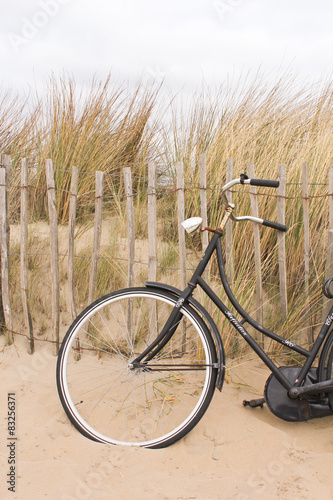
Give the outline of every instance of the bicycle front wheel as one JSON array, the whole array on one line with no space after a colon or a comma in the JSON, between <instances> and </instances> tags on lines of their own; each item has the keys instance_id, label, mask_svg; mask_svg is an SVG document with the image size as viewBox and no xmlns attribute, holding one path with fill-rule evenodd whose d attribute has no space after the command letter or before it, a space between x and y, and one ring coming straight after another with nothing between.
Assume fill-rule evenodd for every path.
<instances>
[{"instance_id":1,"label":"bicycle front wheel","mask_svg":"<svg viewBox=\"0 0 333 500\"><path fill-rule=\"evenodd\" d=\"M82 434L89 438L102 443L160 448L170 445L188 433L199 421L208 407L214 392L217 371L215 346L205 323L190 305L182 306L182 317L172 338L151 361L135 369L130 363L150 345L159 334L175 305L177 298L171 294L148 288L133 288L115 292L99 299L82 312L74 322L65 336L59 354L57 368L57 387L62 404L71 421Z\"/></svg>"}]
</instances>

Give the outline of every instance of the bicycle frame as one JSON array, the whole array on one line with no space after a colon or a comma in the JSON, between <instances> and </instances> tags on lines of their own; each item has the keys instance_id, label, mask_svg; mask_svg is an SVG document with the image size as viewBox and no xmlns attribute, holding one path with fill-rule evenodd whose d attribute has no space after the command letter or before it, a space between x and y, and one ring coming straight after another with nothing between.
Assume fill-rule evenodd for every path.
<instances>
[{"instance_id":1,"label":"bicycle frame","mask_svg":"<svg viewBox=\"0 0 333 500\"><path fill-rule=\"evenodd\" d=\"M181 307L184 303L188 303L196 287L199 286L223 314L266 365L286 390L295 398L301 393L311 392L301 387L330 329L333 319L333 305L330 310L318 336L313 345L312 349L309 351L276 334L259 324L245 312L234 296L227 280L223 259L221 243L222 230L218 229L214 234L186 289L179 293L179 298L167 322L159 335L151 345L139 356L132 362L133 366L139 366L141 362L145 363L152 359L170 339L176 329L181 318ZM306 360L293 384L287 379L271 359L244 327L245 322L249 324L264 335L298 353L304 356ZM218 267L222 285L230 301L242 318L239 322L201 276L215 251L217 256ZM312 384L312 394L324 389L328 392L333 391L333 380ZM145 282L145 286L156 286L160 288L161 284L150 282ZM176 290L171 287L165 288Z\"/></svg>"},{"instance_id":2,"label":"bicycle frame","mask_svg":"<svg viewBox=\"0 0 333 500\"><path fill-rule=\"evenodd\" d=\"M222 251L221 240L227 221L249 221L284 232L288 230L284 224L246 215L236 217L233 204L228 202L227 191L237 184L278 188L279 181L260 179L249 179L245 173L238 178L228 182L219 193L225 210L221 224L216 230L205 228L213 233L206 250L185 289L181 290L163 283L145 282L147 288L137 287L114 291L94 301L71 324L61 345L57 365L57 386L61 402L68 417L81 434L95 441L107 444L136 445L148 448L162 448L172 444L192 430L206 412L216 389L222 390L226 367L222 335L210 313L194 297L194 291L199 288L210 300L219 317L223 315L270 370L261 399L243 400L243 406L256 407L266 405L273 414L289 422L300 422L333 414L333 305L313 346L308 350L269 330L254 320L242 307L233 294L227 279ZM303 356L303 366L276 366L264 343L257 340L250 327L277 343ZM232 313L205 279L207 266L215 252L223 291ZM190 235L202 225L202 218L189 218L181 224ZM325 280L323 292L327 298L333 299L332 278Z\"/></svg>"}]
</instances>

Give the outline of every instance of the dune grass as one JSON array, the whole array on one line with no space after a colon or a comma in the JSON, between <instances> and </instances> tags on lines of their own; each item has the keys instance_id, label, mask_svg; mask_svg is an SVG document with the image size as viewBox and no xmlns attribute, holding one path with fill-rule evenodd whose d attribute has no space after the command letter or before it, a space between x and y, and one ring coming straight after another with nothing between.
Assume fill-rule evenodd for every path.
<instances>
[{"instance_id":1,"label":"dune grass","mask_svg":"<svg viewBox=\"0 0 333 500\"><path fill-rule=\"evenodd\" d=\"M221 220L221 202L219 196L220 185L225 182L227 157L233 158L234 178L247 171L247 164L254 163L257 178L277 179L279 163L287 166L286 224L290 228L286 236L289 312L287 320L283 325L278 307L275 314L267 312L268 327L277 328L278 332L293 340L302 340L307 343L303 319L309 315L309 323L314 330L321 319L322 303L321 286L324 278L328 223L328 172L333 163L332 115L333 85L330 81L300 88L293 77L283 78L271 85L259 77L250 86L240 81L240 87L235 91L223 87L215 99L204 105L205 96L197 95L187 116L174 112L171 132L165 135L166 144L161 149L170 177L175 179L174 163L183 160L185 168L185 177L193 183L187 190L185 203L188 216L199 215L199 190L192 187L199 187L199 156L205 150L207 157L208 200L209 226L217 226ZM242 303L254 311L254 272L253 239L251 223L234 224L235 290ZM278 289L268 283L278 283L277 248L276 232L262 227L261 234L262 270L265 286L268 311L279 304ZM302 164L308 162L310 226L310 265L309 298L304 298L304 248L302 183ZM258 189L259 216L275 221L277 200L274 190ZM238 215L250 214L250 201L245 188L239 188L233 193Z\"/></svg>"},{"instance_id":2,"label":"dune grass","mask_svg":"<svg viewBox=\"0 0 333 500\"><path fill-rule=\"evenodd\" d=\"M105 173L105 209L124 220L122 169L127 165L132 167L138 236L145 239L146 223L146 183L148 162L153 159L158 162L158 213L160 238L167 242L172 254L160 253L167 268L174 265L177 234L177 217L175 209L175 165L178 160L184 162L186 185L186 216L200 215L199 184L199 156L206 152L207 164L209 226L219 225L222 214L220 187L225 182L227 157L233 159L235 177L246 171L248 163L253 163L257 177L277 179L279 163L287 165L286 223L290 229L286 236L289 312L287 321L282 325L279 313L277 250L276 232L266 228L261 228L261 245L267 324L290 339L301 337L305 312L310 308L310 322L313 327L321 320L322 297L319 290L324 277L328 222L328 171L333 162L332 114L333 84L331 80L301 86L296 77L285 75L273 83L257 74L251 82L248 77L240 78L236 85L224 85L214 94L208 90L195 94L186 103L173 95L167 102L158 91L138 86L130 91L126 86L114 84L110 76L104 81L93 80L89 89L79 89L72 77L51 78L44 93L26 103L5 91L0 98L0 136L1 152L13 156L12 184L18 183L20 158L27 157L30 167L30 181L34 186L30 198L33 217L36 221L47 218L44 163L46 158L51 158L55 168L59 222L66 223L68 217L70 172L73 165L79 167L78 221L94 210L94 174L98 169ZM234 225L235 291L242 304L254 312L254 277L253 237L250 223ZM304 299L304 260L303 207L301 177L303 161L309 166L310 252L310 298ZM266 188L258 190L259 216L276 221L276 194ZM234 192L237 214L250 214L250 201L243 187ZM236 344L222 318L220 325L230 348ZM12 216L19 211L19 197L13 188L11 200ZM199 254L200 243L198 239L187 242ZM76 270L79 283L81 270L79 264ZM86 271L82 269L82 279L86 282Z\"/></svg>"}]
</instances>

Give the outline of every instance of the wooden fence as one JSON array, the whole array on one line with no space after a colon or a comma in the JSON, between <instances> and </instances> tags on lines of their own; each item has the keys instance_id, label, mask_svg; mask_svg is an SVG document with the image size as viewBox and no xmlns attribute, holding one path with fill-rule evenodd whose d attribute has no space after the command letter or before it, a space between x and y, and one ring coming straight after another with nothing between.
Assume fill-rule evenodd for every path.
<instances>
[{"instance_id":1,"label":"wooden fence","mask_svg":"<svg viewBox=\"0 0 333 500\"><path fill-rule=\"evenodd\" d=\"M0 323L4 323L8 342L13 342L13 333L12 310L10 300L9 262L10 250L10 211L9 198L11 174L11 158L5 154L0 156L0 220L1 242L1 278ZM47 189L51 264L52 316L52 329L55 352L58 352L60 339L59 273L58 225L55 182L52 160L47 160L45 165ZM28 169L27 162L24 158L20 164L21 174L21 205L20 214L21 236L20 242L21 290L22 307L26 334L29 339L30 353L34 350L34 335L28 293L28 255L29 219L27 198L28 182ZM148 206L148 280L155 281L157 274L157 177L156 164L150 161L148 168L147 202ZM68 231L68 310L74 320L78 310L74 292L74 239L76 219L76 206L78 191L79 170L74 165L71 176L69 218ZM95 298L97 270L101 241L104 174L96 171L95 180L95 209L94 230L89 289L89 303ZM135 281L135 224L131 168L124 168L123 177L126 202L128 249L128 286L133 286ZM179 162L176 166L177 174L176 199L178 215L179 261L179 282L181 287L186 287L186 244L184 231L180 224L185 215L185 189L183 164ZM285 233L278 233L278 254L280 304L283 320L288 315ZM307 288L309 279L309 222L308 167L306 162L303 166L303 214L305 283ZM262 324L263 312L263 288L261 270L260 235L258 225L253 223L256 283L256 320ZM326 262L326 274L331 275L333 271L333 167L329 172L328 186L329 194L329 226ZM205 227L207 224L207 200L206 157L203 153L200 158L200 192L201 214ZM278 191L277 210L277 219L280 224L285 224L286 172L286 165L279 165L280 186ZM230 282L234 280L233 243L232 225L228 222L225 237L225 253L227 274ZM252 215L258 216L257 192L255 187L251 185L250 192ZM228 158L226 166L226 181L232 180L233 175L233 160ZM255 168L253 164L248 164L246 169L250 177L255 177ZM203 232L203 249L208 245L208 234ZM232 202L232 193L228 193L229 199Z\"/></svg>"}]
</instances>

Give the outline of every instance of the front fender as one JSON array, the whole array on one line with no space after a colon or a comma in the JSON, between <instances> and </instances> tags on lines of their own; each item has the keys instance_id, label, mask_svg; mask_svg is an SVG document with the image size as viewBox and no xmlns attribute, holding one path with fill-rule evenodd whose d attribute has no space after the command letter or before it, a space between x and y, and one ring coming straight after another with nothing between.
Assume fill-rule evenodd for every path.
<instances>
[{"instance_id":1,"label":"front fender","mask_svg":"<svg viewBox=\"0 0 333 500\"><path fill-rule=\"evenodd\" d=\"M214 339L216 346L217 350L218 366L218 372L216 382L216 386L221 392L225 374L225 356L223 344L220 334L216 325L213 319L210 315L200 303L192 297L188 298L188 302L200 315L205 321ZM182 292L178 289L170 285L162 283L156 282L146 282L145 280L144 285L147 287L155 288L159 289L164 290L178 297Z\"/></svg>"}]
</instances>

